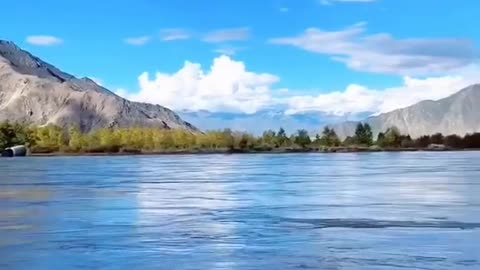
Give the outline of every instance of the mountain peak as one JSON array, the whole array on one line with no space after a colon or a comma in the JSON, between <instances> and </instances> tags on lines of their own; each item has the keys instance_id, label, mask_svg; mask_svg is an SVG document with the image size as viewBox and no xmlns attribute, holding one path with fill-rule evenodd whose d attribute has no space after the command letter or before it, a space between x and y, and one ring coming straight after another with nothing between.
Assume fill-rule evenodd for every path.
<instances>
[{"instance_id":1,"label":"mountain peak","mask_svg":"<svg viewBox=\"0 0 480 270\"><path fill-rule=\"evenodd\" d=\"M20 48L14 43L10 41L0 40L0 57L5 59L16 72L28 75L32 75L37 77L63 82L70 80L75 77L67 73L62 72L57 68L49 64L34 56L28 52Z\"/></svg>"},{"instance_id":2,"label":"mountain peak","mask_svg":"<svg viewBox=\"0 0 480 270\"><path fill-rule=\"evenodd\" d=\"M12 47L16 49L17 49L21 50L20 49L14 42L6 40L1 40L0 38L0 47Z\"/></svg>"},{"instance_id":3,"label":"mountain peak","mask_svg":"<svg viewBox=\"0 0 480 270\"><path fill-rule=\"evenodd\" d=\"M0 40L0 122L5 121L18 122L39 125L53 124L63 127L74 125L79 126L84 132L99 128L130 127L151 127L171 129L179 128L191 131L198 131L195 127L184 121L172 111L159 105L146 104L128 101L114 94L109 90L96 84L93 80L86 78L79 79L63 71L18 47L12 42Z\"/></svg>"}]
</instances>

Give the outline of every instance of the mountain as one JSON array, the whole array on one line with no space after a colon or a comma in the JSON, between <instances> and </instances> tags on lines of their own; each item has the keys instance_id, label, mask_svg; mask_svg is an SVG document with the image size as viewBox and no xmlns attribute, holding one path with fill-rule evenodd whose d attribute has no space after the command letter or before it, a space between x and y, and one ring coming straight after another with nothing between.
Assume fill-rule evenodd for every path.
<instances>
[{"instance_id":1,"label":"mountain","mask_svg":"<svg viewBox=\"0 0 480 270\"><path fill-rule=\"evenodd\" d=\"M266 130L271 129L277 131L281 127L285 129L288 134L293 133L300 129L306 129L312 135L320 132L321 127L327 124L343 122L349 120L359 120L366 116L335 116L326 114L319 112L308 112L300 114L287 115L281 110L268 109L257 112L253 114L217 112L201 111L191 112L193 111L182 111L178 112L181 117L203 130L214 130L226 128L241 131L246 131L256 135L261 135Z\"/></svg>"},{"instance_id":2,"label":"mountain","mask_svg":"<svg viewBox=\"0 0 480 270\"><path fill-rule=\"evenodd\" d=\"M368 118L362 122L367 123L371 126L374 136L390 127L396 126L403 134L408 134L414 138L424 135L431 135L439 132L445 135L457 134L462 136L468 133L480 132L480 84L476 84L465 88L450 96L436 101L428 100L420 102L411 106ZM358 122L346 122L332 126L341 138L353 135Z\"/></svg>"},{"instance_id":3,"label":"mountain","mask_svg":"<svg viewBox=\"0 0 480 270\"><path fill-rule=\"evenodd\" d=\"M107 127L153 127L171 129L181 128L194 132L198 129L189 123L182 120L176 113L162 106L144 103L132 102L122 98L88 78L77 78L64 72L21 49L11 42L0 40L0 121L22 122L37 125L53 124L64 127L74 124L79 126L84 131Z\"/></svg>"}]
</instances>

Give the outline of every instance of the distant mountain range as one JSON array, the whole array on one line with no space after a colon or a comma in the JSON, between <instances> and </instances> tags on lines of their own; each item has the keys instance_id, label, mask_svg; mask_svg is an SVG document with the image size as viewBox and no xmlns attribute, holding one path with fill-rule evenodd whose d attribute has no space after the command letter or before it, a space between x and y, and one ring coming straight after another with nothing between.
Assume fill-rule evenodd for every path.
<instances>
[{"instance_id":1,"label":"distant mountain range","mask_svg":"<svg viewBox=\"0 0 480 270\"><path fill-rule=\"evenodd\" d=\"M181 117L205 130L211 129L230 128L235 130L246 131L259 135L267 129L277 130L282 126L289 134L301 129L306 129L312 135L320 132L324 126L332 126L341 139L354 135L355 129L359 121L369 123L376 137L378 133L395 126L403 133L415 137L433 134L439 132L445 135L452 134L464 135L467 133L480 132L480 84L468 87L446 98L435 101L428 100L420 102L412 106L375 116L370 111L362 114L342 116L334 116L318 112L310 112L292 115L286 115L281 111L275 111L267 110L258 112L254 114L232 113L214 113L206 111L194 112L183 111L178 113Z\"/></svg>"},{"instance_id":2,"label":"distant mountain range","mask_svg":"<svg viewBox=\"0 0 480 270\"><path fill-rule=\"evenodd\" d=\"M463 89L448 97L436 101L426 100L411 106L375 116L370 117L362 121L370 125L375 136L380 132L384 132L387 128L395 126L404 134L408 134L414 138L424 135L429 135L437 133L441 133L445 135L457 134L462 136L468 133L480 132L480 84L475 84ZM358 122L351 121L338 124L332 126L341 138L353 135Z\"/></svg>"},{"instance_id":3,"label":"distant mountain range","mask_svg":"<svg viewBox=\"0 0 480 270\"><path fill-rule=\"evenodd\" d=\"M38 125L53 124L64 127L74 124L79 126L84 131L89 131L97 128L112 127L154 127L170 129L182 128L191 131L197 131L196 127L182 120L176 113L162 106L129 101L116 95L109 90L97 84L92 80L87 78L80 79L62 71L21 49L11 42L0 40L0 121L8 120L14 122L28 123Z\"/></svg>"},{"instance_id":4,"label":"distant mountain range","mask_svg":"<svg viewBox=\"0 0 480 270\"><path fill-rule=\"evenodd\" d=\"M231 128L232 130L245 131L258 135L261 135L263 131L270 129L276 131L283 127L287 133L293 133L300 129L305 129L311 134L316 134L324 125L341 122L349 120L357 120L365 118L370 113L352 116L338 116L330 115L319 112L308 112L300 114L288 115L284 114L283 111L265 110L252 114L200 111L195 112L183 111L177 113L184 119L192 123L203 130L213 130L227 128Z\"/></svg>"}]
</instances>

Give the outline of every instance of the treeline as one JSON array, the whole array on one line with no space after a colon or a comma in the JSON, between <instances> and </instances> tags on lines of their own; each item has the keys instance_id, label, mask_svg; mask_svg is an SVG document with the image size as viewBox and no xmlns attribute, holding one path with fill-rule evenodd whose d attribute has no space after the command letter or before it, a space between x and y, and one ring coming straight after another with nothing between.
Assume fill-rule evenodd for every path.
<instances>
[{"instance_id":1,"label":"treeline","mask_svg":"<svg viewBox=\"0 0 480 270\"><path fill-rule=\"evenodd\" d=\"M384 132L379 133L375 141L374 142L371 127L367 124L359 123L356 128L355 135L354 137L348 137L344 140L343 145L364 145L368 146L375 145L382 148L414 148L423 149L431 147L442 146L447 148L460 149L480 149L480 133L476 133L468 134L462 137L457 135L451 135L445 136L440 133L438 133L431 135L425 135L415 139L413 139L408 135L403 134L395 127L389 128Z\"/></svg>"},{"instance_id":2,"label":"treeline","mask_svg":"<svg viewBox=\"0 0 480 270\"><path fill-rule=\"evenodd\" d=\"M277 131L270 130L266 131L260 136L254 136L250 134L241 132L235 132L229 129L218 131L209 131L202 133L192 133L181 129L173 130L146 128L101 129L87 133L83 133L76 126L65 129L52 125L41 127L35 127L7 122L0 124L0 149L15 145L27 145L32 153L120 153L194 151L242 151L309 150L333 149L343 147L357 147L382 149L391 148L426 148L432 145L444 145L450 148L460 149L469 148L480 148L480 133L469 134L463 137L455 135L444 136L439 134L412 139L409 135L402 135L397 128L390 128L384 132L378 134L377 138L373 138L373 132L368 124L358 124L354 136L341 140L333 129L326 127L321 133L312 137L306 130L300 130L288 136L283 128Z\"/></svg>"}]
</instances>

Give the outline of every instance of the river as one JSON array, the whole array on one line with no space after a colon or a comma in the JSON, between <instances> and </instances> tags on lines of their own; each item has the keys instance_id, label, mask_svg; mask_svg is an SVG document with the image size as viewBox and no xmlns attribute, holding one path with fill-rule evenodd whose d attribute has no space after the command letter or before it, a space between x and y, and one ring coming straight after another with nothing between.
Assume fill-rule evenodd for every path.
<instances>
[{"instance_id":1,"label":"river","mask_svg":"<svg viewBox=\"0 0 480 270\"><path fill-rule=\"evenodd\" d=\"M405 153L271 154L138 156L104 157L36 157L0 159L0 269L337 269L361 270L390 269L480 269L480 152L412 152Z\"/></svg>"}]
</instances>

